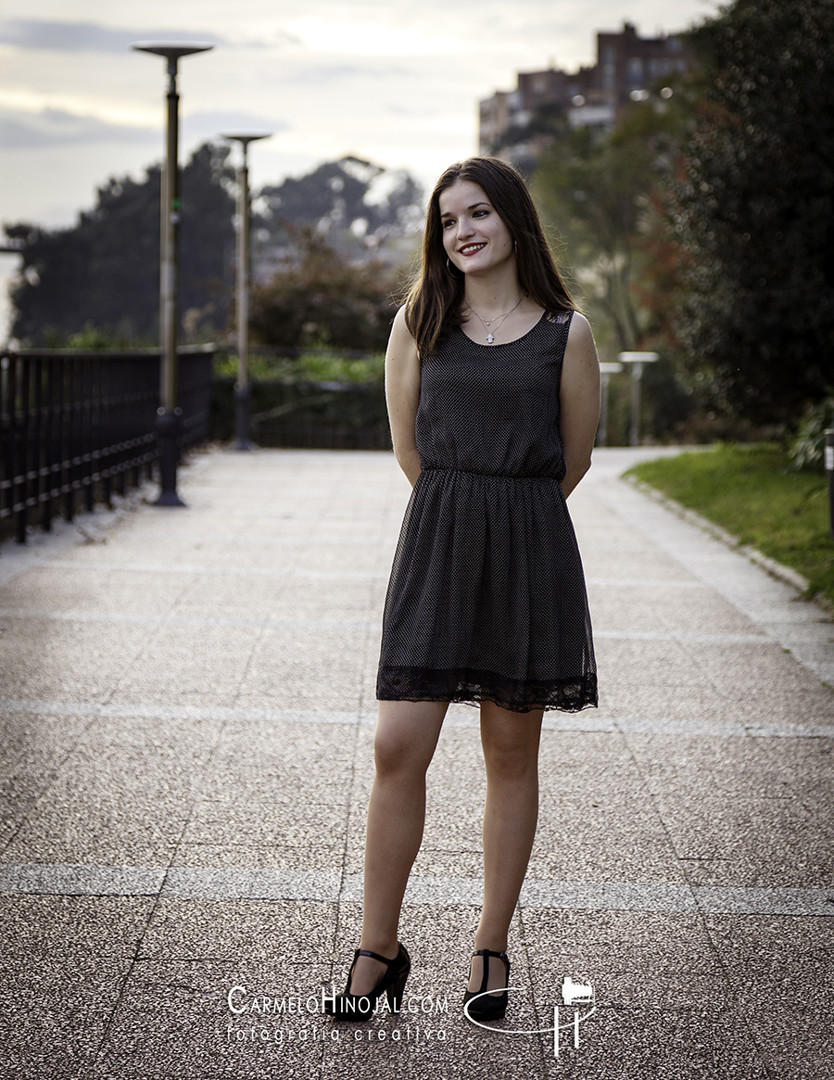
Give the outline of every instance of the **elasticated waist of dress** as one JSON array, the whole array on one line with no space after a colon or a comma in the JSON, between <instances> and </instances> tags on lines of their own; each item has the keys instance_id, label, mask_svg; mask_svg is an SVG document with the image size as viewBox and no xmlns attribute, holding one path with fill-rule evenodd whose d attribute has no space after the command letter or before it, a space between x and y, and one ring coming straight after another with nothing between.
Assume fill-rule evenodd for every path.
<instances>
[{"instance_id":1,"label":"elasticated waist of dress","mask_svg":"<svg viewBox=\"0 0 834 1080\"><path fill-rule=\"evenodd\" d=\"M560 483L564 477L559 475L503 473L497 472L485 472L468 469L454 468L443 466L425 466L420 470L424 473L446 473L455 475L470 476L482 479L496 479L532 483L556 482Z\"/></svg>"}]
</instances>

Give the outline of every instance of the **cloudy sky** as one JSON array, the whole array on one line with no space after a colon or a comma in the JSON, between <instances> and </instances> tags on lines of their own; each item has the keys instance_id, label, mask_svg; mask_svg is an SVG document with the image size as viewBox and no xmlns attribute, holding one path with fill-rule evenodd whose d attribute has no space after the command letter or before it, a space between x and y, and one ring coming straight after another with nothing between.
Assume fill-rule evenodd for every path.
<instances>
[{"instance_id":1,"label":"cloudy sky","mask_svg":"<svg viewBox=\"0 0 834 1080\"><path fill-rule=\"evenodd\" d=\"M448 163L477 151L477 102L499 89L512 89L517 71L542 69L553 63L568 70L594 61L596 30L617 30L629 19L643 36L683 29L717 10L716 0L375 0L145 0L140 6L112 0L3 0L0 9L0 221L30 220L48 226L72 224L78 211L93 204L96 187L114 175L142 175L145 166L163 157L163 59L130 50L133 42L147 40L212 42L213 51L184 59L180 65L182 160L200 143L225 131L267 131L275 135L251 149L252 186L300 175L322 162L349 152L387 166L406 168L426 187ZM7 274L10 256L3 256L0 274Z\"/></svg>"}]
</instances>

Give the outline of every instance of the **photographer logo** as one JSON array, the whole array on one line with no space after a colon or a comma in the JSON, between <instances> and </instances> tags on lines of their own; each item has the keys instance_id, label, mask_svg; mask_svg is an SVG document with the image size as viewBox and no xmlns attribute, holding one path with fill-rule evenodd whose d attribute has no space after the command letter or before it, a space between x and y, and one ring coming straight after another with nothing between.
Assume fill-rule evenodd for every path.
<instances>
[{"instance_id":1,"label":"photographer logo","mask_svg":"<svg viewBox=\"0 0 834 1080\"><path fill-rule=\"evenodd\" d=\"M553 1055L558 1060L565 1044L565 1038L570 1032L574 1049L579 1049L581 1025L588 1021L596 1012L594 985L583 981L575 981L569 976L564 976L561 987L561 1003L553 1006L553 1027L538 1029L518 1029L493 1027L472 1018L468 1007L477 997L471 999L464 1007L465 1014L472 1023L484 1029L505 1035L528 1035L544 1033L553 1033ZM508 987L508 993L524 992L524 987Z\"/></svg>"}]
</instances>

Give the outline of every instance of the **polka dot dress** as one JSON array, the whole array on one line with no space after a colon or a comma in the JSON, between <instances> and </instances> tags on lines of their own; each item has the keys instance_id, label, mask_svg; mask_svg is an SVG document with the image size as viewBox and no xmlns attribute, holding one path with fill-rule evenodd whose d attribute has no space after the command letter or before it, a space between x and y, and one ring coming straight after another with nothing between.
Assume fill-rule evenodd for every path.
<instances>
[{"instance_id":1,"label":"polka dot dress","mask_svg":"<svg viewBox=\"0 0 834 1080\"><path fill-rule=\"evenodd\" d=\"M525 336L505 344L477 344L458 328L446 337L434 355L422 360L416 437L422 468L406 511L396 551L385 604L377 696L380 700L491 701L518 713L544 708L574 712L597 704L596 668L582 563L560 483L565 473L559 430L560 378L572 313L546 314Z\"/></svg>"}]
</instances>

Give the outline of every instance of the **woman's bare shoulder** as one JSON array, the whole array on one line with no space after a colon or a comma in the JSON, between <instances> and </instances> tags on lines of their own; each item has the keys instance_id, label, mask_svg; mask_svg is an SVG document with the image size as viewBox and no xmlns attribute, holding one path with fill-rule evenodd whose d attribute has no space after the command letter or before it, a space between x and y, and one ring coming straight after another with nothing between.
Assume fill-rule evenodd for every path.
<instances>
[{"instance_id":1,"label":"woman's bare shoulder","mask_svg":"<svg viewBox=\"0 0 834 1080\"><path fill-rule=\"evenodd\" d=\"M402 304L396 312L393 322L391 332L391 340L401 345L405 344L407 339L413 340L407 322L407 304Z\"/></svg>"},{"instance_id":2,"label":"woman's bare shoulder","mask_svg":"<svg viewBox=\"0 0 834 1080\"><path fill-rule=\"evenodd\" d=\"M571 323L568 336L568 341L582 342L593 341L593 333L588 319L579 310L574 310L572 314Z\"/></svg>"}]
</instances>

